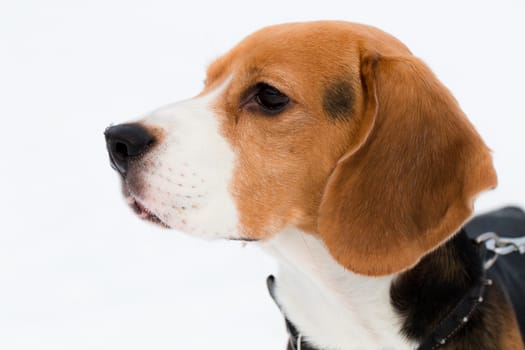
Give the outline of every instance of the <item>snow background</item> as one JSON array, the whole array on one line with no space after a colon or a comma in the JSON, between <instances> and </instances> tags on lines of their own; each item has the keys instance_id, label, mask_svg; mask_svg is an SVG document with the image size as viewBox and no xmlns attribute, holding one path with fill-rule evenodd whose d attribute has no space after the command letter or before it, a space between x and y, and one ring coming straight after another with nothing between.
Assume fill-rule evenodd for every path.
<instances>
[{"instance_id":1,"label":"snow background","mask_svg":"<svg viewBox=\"0 0 525 350\"><path fill-rule=\"evenodd\" d=\"M62 1L0 0L0 160L0 349L12 350L25 349L283 349L286 339L281 317L266 291L264 278L275 270L274 262L255 247L242 248L238 242L204 242L173 231L164 231L136 219L122 200L116 175L109 167L102 133L107 124L125 121L161 105L195 95L201 87L206 65L252 31L273 23L321 19L340 19L373 24L397 36L426 61L453 93L493 151L499 176L499 188L482 196L477 203L478 212L509 203L525 206L524 122L525 3L520 1L441 1L432 3L416 1L325 1L315 3L274 1L192 1L122 0Z\"/></svg>"}]
</instances>

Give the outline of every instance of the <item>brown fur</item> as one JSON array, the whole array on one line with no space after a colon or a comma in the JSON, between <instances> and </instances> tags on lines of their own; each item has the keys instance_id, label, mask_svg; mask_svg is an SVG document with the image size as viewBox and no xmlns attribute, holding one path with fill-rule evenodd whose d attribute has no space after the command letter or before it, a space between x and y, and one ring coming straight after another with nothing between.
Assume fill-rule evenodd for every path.
<instances>
[{"instance_id":1,"label":"brown fur","mask_svg":"<svg viewBox=\"0 0 525 350\"><path fill-rule=\"evenodd\" d=\"M377 100L370 105L377 109L367 112L373 117L373 128L363 146L358 149L351 148L338 164L328 183L320 212L319 231L336 260L353 271L371 275L391 274L415 265L423 255L436 248L458 230L471 213L473 199L481 191L494 186L496 181L490 153L451 95L419 60L410 56L378 56L373 68L363 67L363 81L374 91L369 98Z\"/></svg>"},{"instance_id":2,"label":"brown fur","mask_svg":"<svg viewBox=\"0 0 525 350\"><path fill-rule=\"evenodd\" d=\"M238 155L232 190L239 208L242 232L249 238L269 237L287 226L294 225L323 239L334 258L350 270L363 274L380 275L402 271L416 264L419 259L444 241L469 217L473 200L476 194L497 184L490 153L448 92L421 61L412 56L406 47L394 38L372 27L340 22L318 22L282 25L266 28L250 36L209 67L205 92L231 78L220 103L215 106L225 135ZM277 117L267 117L241 105L240 96L260 81L271 84L292 99L291 107ZM336 93L336 107L326 108L327 90L341 80L352 93L348 107L340 104L341 93ZM339 116L347 108L348 118ZM331 116L337 109L338 119Z\"/></svg>"},{"instance_id":3,"label":"brown fur","mask_svg":"<svg viewBox=\"0 0 525 350\"><path fill-rule=\"evenodd\" d=\"M227 85L213 106L223 135L235 152L236 162L230 186L239 215L240 231L246 240L266 239L291 225L318 237L338 263L356 273L374 276L397 274L391 290L391 304L404 319L403 334L417 341L425 340L465 293L477 275L466 273L465 266L472 266L480 274L480 261L468 264L459 259L472 245L470 241L462 246L457 243L468 238L459 234L450 239L471 215L473 201L481 191L494 187L497 181L490 152L448 91L422 61L418 59L397 39L373 27L342 22L313 22L273 26L254 33L209 67L203 95L221 85ZM486 300L445 349L524 349L513 310L496 284L486 292ZM270 85L290 98L290 103L281 111L267 114L254 97L260 84ZM135 172L126 177L127 185L137 189L148 186ZM146 126L159 145L165 136L162 129ZM140 166L149 167L152 163L146 158Z\"/></svg>"},{"instance_id":4,"label":"brown fur","mask_svg":"<svg viewBox=\"0 0 525 350\"><path fill-rule=\"evenodd\" d=\"M471 214L473 201L479 192L494 187L497 181L489 151L452 96L422 61L414 57L404 45L390 35L371 27L341 22L316 22L281 25L267 28L253 34L210 66L203 94L225 82L229 85L214 108L219 116L222 132L237 154L237 162L231 187L239 210L242 233L249 239L269 238L287 226L295 226L322 239L335 260L353 272L374 276L396 273L408 270L452 236ZM496 287L489 291L488 301L483 308L495 308L486 324L493 324L493 329L477 329L479 339L494 343L494 348L523 349L519 332L511 311ZM268 83L291 98L291 104L281 113L271 117L246 106L251 89L259 83ZM473 338L459 335L456 343L446 349L471 349Z\"/></svg>"},{"instance_id":5,"label":"brown fur","mask_svg":"<svg viewBox=\"0 0 525 350\"><path fill-rule=\"evenodd\" d=\"M492 164L491 154L450 93L421 61L396 39L372 27L339 22L318 22L282 25L266 28L250 36L210 66L204 93L223 83L229 84L215 107L223 134L236 152L237 162L231 186L239 211L242 232L249 239L268 238L288 226L295 226L322 239L335 260L353 272L374 276L398 273L414 266L426 255L448 240L471 215L473 201L478 193L496 185L496 177ZM494 324L491 330L477 329L478 337L506 349L522 349L520 334L511 310L498 289L492 288L485 309L493 307L492 318L483 324ZM247 107L250 93L259 82L269 84L290 97L291 103L281 114L270 116ZM458 341L447 349L468 349L473 338L458 336ZM499 304L506 310L495 310Z\"/></svg>"}]
</instances>

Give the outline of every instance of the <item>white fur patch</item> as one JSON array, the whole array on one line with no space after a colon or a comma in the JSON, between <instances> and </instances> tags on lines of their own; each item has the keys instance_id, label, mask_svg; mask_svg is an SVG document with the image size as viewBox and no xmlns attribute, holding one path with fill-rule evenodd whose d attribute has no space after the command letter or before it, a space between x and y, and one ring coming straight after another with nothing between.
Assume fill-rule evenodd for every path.
<instances>
[{"instance_id":1,"label":"white fur patch","mask_svg":"<svg viewBox=\"0 0 525 350\"><path fill-rule=\"evenodd\" d=\"M275 295L285 314L303 335L303 339L321 350L382 350L415 349L417 345L409 342L400 333L402 323L390 303L390 285L395 276L373 277L358 275L345 269L332 258L322 242L316 238L295 229L287 229L268 241L260 244L262 248L277 258L279 263L279 272L275 281Z\"/></svg>"},{"instance_id":2,"label":"white fur patch","mask_svg":"<svg viewBox=\"0 0 525 350\"><path fill-rule=\"evenodd\" d=\"M205 96L184 101L158 109L140 122L163 130L165 136L162 141L143 157L126 179L130 193L146 208L171 227L204 238L241 238L237 208L229 190L235 166L235 154L225 138L221 135L219 121L211 106L225 88L228 82ZM413 349L417 345L407 341L400 333L402 323L390 304L390 285L395 276L377 277L361 276L346 270L332 258L320 240L296 229L286 229L267 241L257 243L278 259L280 268L275 284L275 295L285 314L303 335L303 339L321 350L388 350Z\"/></svg>"},{"instance_id":3,"label":"white fur patch","mask_svg":"<svg viewBox=\"0 0 525 350\"><path fill-rule=\"evenodd\" d=\"M131 193L149 210L171 227L204 238L239 238L238 225L238 213L229 189L234 168L235 156L227 141L220 133L218 119L212 110L211 105L216 98L220 97L228 81L226 81L221 87L202 97L184 101L158 109L141 121L145 125L161 128L164 132L165 136L161 143L151 150L142 161L141 169L137 174L142 185L139 193Z\"/></svg>"}]
</instances>

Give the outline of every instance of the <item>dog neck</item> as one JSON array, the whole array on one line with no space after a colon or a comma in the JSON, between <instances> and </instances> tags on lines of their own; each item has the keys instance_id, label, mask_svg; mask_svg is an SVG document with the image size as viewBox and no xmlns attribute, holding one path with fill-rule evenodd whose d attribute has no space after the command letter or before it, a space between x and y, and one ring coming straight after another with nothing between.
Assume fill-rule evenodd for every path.
<instances>
[{"instance_id":1,"label":"dog neck","mask_svg":"<svg viewBox=\"0 0 525 350\"><path fill-rule=\"evenodd\" d=\"M304 340L318 350L387 349L413 349L436 329L440 321L456 308L458 302L482 279L483 271L480 251L463 230L438 248L424 257L415 267L396 275L377 277L359 275L345 269L332 258L323 243L313 236L290 228L262 244L263 248L276 257L279 263L279 271L273 286L273 295L285 316L301 333ZM487 314L499 305L505 305L505 298L496 284L489 289L484 302L477 309L477 321L470 324L470 334L463 334L454 338L455 344L470 344L474 341L490 345L493 340L483 330L488 327L500 329L502 325L495 326ZM507 319L512 320L512 315L506 315ZM480 349L488 345L479 345Z\"/></svg>"},{"instance_id":2,"label":"dog neck","mask_svg":"<svg viewBox=\"0 0 525 350\"><path fill-rule=\"evenodd\" d=\"M268 241L261 243L262 248L277 258L280 267L275 282L275 297L286 317L302 332L304 339L318 349L339 349L343 350L358 349L407 349L415 347L401 334L402 320L392 307L390 293L392 282L396 276L371 277L359 275L345 269L332 258L322 242L313 236L294 229L287 229Z\"/></svg>"}]
</instances>

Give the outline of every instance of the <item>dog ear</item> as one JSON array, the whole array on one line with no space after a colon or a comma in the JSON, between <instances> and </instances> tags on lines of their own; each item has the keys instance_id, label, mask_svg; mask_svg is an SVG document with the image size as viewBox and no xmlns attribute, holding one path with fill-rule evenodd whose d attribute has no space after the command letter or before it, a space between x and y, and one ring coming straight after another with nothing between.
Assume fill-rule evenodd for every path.
<instances>
[{"instance_id":1,"label":"dog ear","mask_svg":"<svg viewBox=\"0 0 525 350\"><path fill-rule=\"evenodd\" d=\"M422 62L413 57L383 57L375 55L361 60L361 78L365 106L362 114L355 117L358 132L353 133L353 141L346 153L338 162L327 182L319 210L318 231L334 259L348 269L360 274L376 276L399 272L414 266L420 259L452 236L471 215L474 197L480 192L495 186L497 181L490 152L464 114L451 94Z\"/></svg>"}]
</instances>

